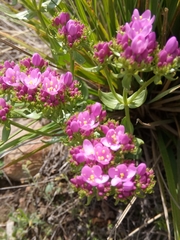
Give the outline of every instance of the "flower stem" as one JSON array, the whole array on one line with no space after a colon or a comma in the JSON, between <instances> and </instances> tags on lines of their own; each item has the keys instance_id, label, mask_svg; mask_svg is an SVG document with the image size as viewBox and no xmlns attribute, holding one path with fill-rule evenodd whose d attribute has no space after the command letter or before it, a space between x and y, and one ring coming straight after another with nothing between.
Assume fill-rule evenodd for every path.
<instances>
[{"instance_id":1,"label":"flower stem","mask_svg":"<svg viewBox=\"0 0 180 240\"><path fill-rule=\"evenodd\" d=\"M126 120L125 119L126 123L126 126L127 130L129 133L133 133L133 129L130 119L129 108L128 106L127 95L128 97L127 93L128 93L126 89L124 87L123 92L123 97L119 94L117 94L111 81L109 77L109 71L106 69L104 70L106 75L109 87L114 96L120 103L124 105L125 114Z\"/></svg>"},{"instance_id":2,"label":"flower stem","mask_svg":"<svg viewBox=\"0 0 180 240\"><path fill-rule=\"evenodd\" d=\"M70 70L73 76L73 80L74 78L74 60L73 51L74 50L70 49Z\"/></svg>"},{"instance_id":3,"label":"flower stem","mask_svg":"<svg viewBox=\"0 0 180 240\"><path fill-rule=\"evenodd\" d=\"M132 101L133 102L134 99L147 87L152 83L157 76L156 75L154 76L147 81L148 82L143 83L143 84L133 95L128 103L129 105Z\"/></svg>"},{"instance_id":4,"label":"flower stem","mask_svg":"<svg viewBox=\"0 0 180 240\"><path fill-rule=\"evenodd\" d=\"M126 129L129 133L133 133L132 122L131 124L129 109L127 98L128 98L127 91L124 87L123 92L123 98L124 106L126 121L126 128L128 129Z\"/></svg>"},{"instance_id":5,"label":"flower stem","mask_svg":"<svg viewBox=\"0 0 180 240\"><path fill-rule=\"evenodd\" d=\"M106 76L109 87L115 98L122 104L123 104L123 99L121 95L116 93L116 92L112 83L109 77L109 71L106 69L104 69Z\"/></svg>"},{"instance_id":6,"label":"flower stem","mask_svg":"<svg viewBox=\"0 0 180 240\"><path fill-rule=\"evenodd\" d=\"M9 119L9 123L14 126L20 128L18 129L24 130L30 133L32 133L39 136L44 136L42 135L46 136L50 136L52 135L46 132L43 132L43 131L36 129L38 130L35 130L33 129L18 123L18 122L13 121Z\"/></svg>"}]
</instances>

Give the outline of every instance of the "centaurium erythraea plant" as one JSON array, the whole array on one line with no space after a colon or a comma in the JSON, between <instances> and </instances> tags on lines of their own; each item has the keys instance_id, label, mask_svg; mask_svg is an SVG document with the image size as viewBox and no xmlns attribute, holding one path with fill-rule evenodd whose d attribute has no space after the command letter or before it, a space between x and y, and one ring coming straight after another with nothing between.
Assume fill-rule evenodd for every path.
<instances>
[{"instance_id":1,"label":"centaurium erythraea plant","mask_svg":"<svg viewBox=\"0 0 180 240\"><path fill-rule=\"evenodd\" d=\"M85 25L80 22L80 21L73 19L71 19L69 13L65 12L61 12L59 15L52 20L52 26L56 26L54 27L58 28L58 33L60 37L64 39L65 44L66 44L71 48L75 45L79 45L82 40L86 39L86 30Z\"/></svg>"},{"instance_id":2,"label":"centaurium erythraea plant","mask_svg":"<svg viewBox=\"0 0 180 240\"><path fill-rule=\"evenodd\" d=\"M75 102L81 99L80 86L79 82L73 79L72 73L68 72L61 74L57 71L49 67L47 61L44 60L39 54L35 53L31 58L27 58L22 60L17 64L8 61L1 65L0 76L0 96L9 95L11 100L11 104L22 103L31 111L42 112L45 118L47 116L50 118L57 118L54 116L59 114L69 105L73 106Z\"/></svg>"},{"instance_id":3,"label":"centaurium erythraea plant","mask_svg":"<svg viewBox=\"0 0 180 240\"><path fill-rule=\"evenodd\" d=\"M109 196L114 196L117 202L120 201L125 201L133 196L142 196L147 193L151 193L154 185L155 184L153 171L148 168L144 162L136 166L134 160L126 158L130 155L136 155L137 148L135 137L125 132L125 127L110 119L106 122L105 117L106 115L100 103L95 103L95 104L87 106L83 112L74 115L67 121L65 130L71 140L73 146L70 150L70 163L72 164L75 175L71 180L71 182L75 187L79 194L83 196L85 195L91 197L95 196L99 199L105 199Z\"/></svg>"},{"instance_id":4,"label":"centaurium erythraea plant","mask_svg":"<svg viewBox=\"0 0 180 240\"><path fill-rule=\"evenodd\" d=\"M108 42L100 42L94 45L94 56L100 64L104 62L109 56L112 60L113 66L117 66L117 68L121 68L121 72L124 72L124 74L136 74L139 72L146 72L148 71L160 76L165 76L169 74L172 70L177 68L177 64L180 53L177 40L174 36L170 38L161 50L156 38L156 34L153 30L153 24L155 20L155 16L152 15L150 10L146 10L141 16L138 10L134 9L131 19L131 23L126 23L119 27L116 38Z\"/></svg>"}]
</instances>

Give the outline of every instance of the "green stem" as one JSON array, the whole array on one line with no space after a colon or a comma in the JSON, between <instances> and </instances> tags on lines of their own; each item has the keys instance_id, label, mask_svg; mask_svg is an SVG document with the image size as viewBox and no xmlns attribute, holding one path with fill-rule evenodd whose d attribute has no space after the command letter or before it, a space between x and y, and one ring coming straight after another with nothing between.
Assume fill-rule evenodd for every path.
<instances>
[{"instance_id":1,"label":"green stem","mask_svg":"<svg viewBox=\"0 0 180 240\"><path fill-rule=\"evenodd\" d=\"M41 8L41 6L43 1L41 0L39 3L39 7L37 4L36 0L33 0L32 2L34 6L35 10L34 11L36 12L37 16L39 19L42 26L44 30L47 34L46 34L48 38L48 41L50 45L51 49L56 50L56 45L53 39L53 38L50 37L50 33L48 28L44 20L43 14L42 14L40 10Z\"/></svg>"},{"instance_id":2,"label":"green stem","mask_svg":"<svg viewBox=\"0 0 180 240\"><path fill-rule=\"evenodd\" d=\"M132 133L132 129L131 125L132 125L131 123L129 109L127 98L128 98L127 91L124 87L123 92L123 97L124 107L126 119L126 123L127 131L130 133Z\"/></svg>"},{"instance_id":3,"label":"green stem","mask_svg":"<svg viewBox=\"0 0 180 240\"><path fill-rule=\"evenodd\" d=\"M111 81L109 77L109 71L106 69L104 69L104 70L106 74L107 79L109 87L114 96L120 103L124 105L124 107L126 119L127 124L126 125L127 131L130 133L134 133L132 132L133 130L132 125L130 120L130 116L128 104L128 100L127 102L128 96L127 91L124 87L123 92L123 97L119 94L117 94Z\"/></svg>"},{"instance_id":4,"label":"green stem","mask_svg":"<svg viewBox=\"0 0 180 240\"><path fill-rule=\"evenodd\" d=\"M129 105L132 101L133 102L134 99L146 88L152 83L157 76L156 75L151 78L146 82L136 91L132 97L131 96L130 102L128 102Z\"/></svg>"},{"instance_id":5,"label":"green stem","mask_svg":"<svg viewBox=\"0 0 180 240\"><path fill-rule=\"evenodd\" d=\"M70 53L70 70L73 76L73 80L74 78L74 60L73 51L71 48Z\"/></svg>"},{"instance_id":6,"label":"green stem","mask_svg":"<svg viewBox=\"0 0 180 240\"><path fill-rule=\"evenodd\" d=\"M10 124L19 128L20 129L24 130L31 133L34 133L41 136L42 135L47 136L51 136L51 134L45 133L39 130L34 130L18 123L11 120L9 120Z\"/></svg>"},{"instance_id":7,"label":"green stem","mask_svg":"<svg viewBox=\"0 0 180 240\"><path fill-rule=\"evenodd\" d=\"M109 77L109 71L106 69L104 69L107 79L108 84L111 91L116 99L122 104L123 104L123 98L121 98L121 95L117 94Z\"/></svg>"}]
</instances>

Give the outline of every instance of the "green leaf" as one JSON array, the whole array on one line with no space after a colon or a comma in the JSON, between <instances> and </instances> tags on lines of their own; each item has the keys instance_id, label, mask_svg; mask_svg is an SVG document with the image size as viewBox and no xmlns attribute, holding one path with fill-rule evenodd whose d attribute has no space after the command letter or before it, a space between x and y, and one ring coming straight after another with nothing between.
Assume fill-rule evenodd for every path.
<instances>
[{"instance_id":1,"label":"green leaf","mask_svg":"<svg viewBox=\"0 0 180 240\"><path fill-rule=\"evenodd\" d=\"M89 72L93 72L94 73L99 72L102 68L102 66L97 66L89 68L82 67L85 71Z\"/></svg>"},{"instance_id":2,"label":"green leaf","mask_svg":"<svg viewBox=\"0 0 180 240\"><path fill-rule=\"evenodd\" d=\"M116 20L114 1L104 0L102 1L101 2L102 10L101 12L104 19L104 23L105 22L107 23L107 27L109 34L110 38L114 37L116 33Z\"/></svg>"},{"instance_id":3,"label":"green leaf","mask_svg":"<svg viewBox=\"0 0 180 240\"><path fill-rule=\"evenodd\" d=\"M157 85L161 85L162 84L161 77L161 76L156 75L154 78L154 84Z\"/></svg>"},{"instance_id":4,"label":"green leaf","mask_svg":"<svg viewBox=\"0 0 180 240\"><path fill-rule=\"evenodd\" d=\"M45 190L46 195L48 195L52 194L52 193L54 189L54 183L53 182L49 182L46 187Z\"/></svg>"},{"instance_id":5,"label":"green leaf","mask_svg":"<svg viewBox=\"0 0 180 240\"><path fill-rule=\"evenodd\" d=\"M136 92L129 97L127 101L128 101L128 104L129 108L137 108L141 106L145 101L147 96L147 89L143 90L142 91L142 92L134 98L134 97L136 93ZM133 97L133 101L132 99Z\"/></svg>"},{"instance_id":6,"label":"green leaf","mask_svg":"<svg viewBox=\"0 0 180 240\"><path fill-rule=\"evenodd\" d=\"M159 94L154 98L150 101L149 100L148 104L151 103L152 103L159 100L160 99L161 99L169 94L173 92L177 89L180 88L180 84L177 85Z\"/></svg>"},{"instance_id":7,"label":"green leaf","mask_svg":"<svg viewBox=\"0 0 180 240\"><path fill-rule=\"evenodd\" d=\"M142 85L144 82L142 78L137 74L135 74L133 75L136 80L139 84L140 85Z\"/></svg>"},{"instance_id":8,"label":"green leaf","mask_svg":"<svg viewBox=\"0 0 180 240\"><path fill-rule=\"evenodd\" d=\"M7 13L5 14L13 18L21 20L25 20L26 21L31 19L35 17L36 15L36 13L32 11L28 10L25 10L25 11L17 13L18 14L13 14Z\"/></svg>"},{"instance_id":9,"label":"green leaf","mask_svg":"<svg viewBox=\"0 0 180 240\"><path fill-rule=\"evenodd\" d=\"M50 0L48 0L42 3L42 7L46 8L48 10L46 11L51 11L52 10L60 4L61 0L52 0L54 1Z\"/></svg>"},{"instance_id":10,"label":"green leaf","mask_svg":"<svg viewBox=\"0 0 180 240\"><path fill-rule=\"evenodd\" d=\"M0 158L3 157L6 151L11 148L18 147L16 146L20 145L26 141L28 141L36 138L40 136L39 131L37 133L29 133L15 139L4 144L0 144ZM42 136L43 135L48 135L52 132L54 134L55 129L58 127L59 130L59 126L57 126L57 124L53 122L50 123L40 128L39 130L41 130L41 134L43 132ZM35 130L33 131L35 132Z\"/></svg>"},{"instance_id":11,"label":"green leaf","mask_svg":"<svg viewBox=\"0 0 180 240\"><path fill-rule=\"evenodd\" d=\"M98 93L100 100L109 108L115 110L120 110L124 109L124 104L120 103L114 96L112 92L106 93L107 92L103 92L99 90ZM122 100L123 103L123 97L119 94L116 95Z\"/></svg>"},{"instance_id":12,"label":"green leaf","mask_svg":"<svg viewBox=\"0 0 180 240\"><path fill-rule=\"evenodd\" d=\"M29 113L29 111L26 107L25 109L21 110L23 109L13 110L12 112L12 116L15 117L21 117L19 116L27 118L34 119L38 120L38 119L42 118L42 113L37 113L35 112Z\"/></svg>"},{"instance_id":13,"label":"green leaf","mask_svg":"<svg viewBox=\"0 0 180 240\"><path fill-rule=\"evenodd\" d=\"M75 0L76 8L77 6L78 13L81 19L84 23L88 24L87 15L83 6L83 2L78 0Z\"/></svg>"},{"instance_id":14,"label":"green leaf","mask_svg":"<svg viewBox=\"0 0 180 240\"><path fill-rule=\"evenodd\" d=\"M81 65L85 63L86 61L84 57L79 53L77 51L73 51L73 57L76 62Z\"/></svg>"},{"instance_id":15,"label":"green leaf","mask_svg":"<svg viewBox=\"0 0 180 240\"><path fill-rule=\"evenodd\" d=\"M128 74L125 74L123 78L122 83L123 88L125 88L128 92L130 90L131 86L132 75Z\"/></svg>"},{"instance_id":16,"label":"green leaf","mask_svg":"<svg viewBox=\"0 0 180 240\"><path fill-rule=\"evenodd\" d=\"M88 81L92 83L94 83L92 82L105 85L107 84L107 80L99 73L99 74L92 72L85 71L84 69L79 66L75 66L75 75L79 77L81 77Z\"/></svg>"},{"instance_id":17,"label":"green leaf","mask_svg":"<svg viewBox=\"0 0 180 240\"><path fill-rule=\"evenodd\" d=\"M85 82L81 81L81 91L84 99L88 99L89 95L87 84Z\"/></svg>"},{"instance_id":18,"label":"green leaf","mask_svg":"<svg viewBox=\"0 0 180 240\"><path fill-rule=\"evenodd\" d=\"M179 207L180 201L178 197L179 195L177 187L178 184L178 187L180 183L178 181L177 183L176 173L178 168L178 174L179 176L179 171L178 166L180 165L175 164L176 162L176 158L174 153L172 149L172 145L171 147L166 147L168 146L164 143L168 142L169 138L169 136L167 137L164 133L158 132L157 137L157 144L160 150L161 155L163 162L167 179L168 184L168 188L170 193L172 197L170 198L172 211L173 219L173 223L175 239L179 240L180 238L180 214ZM177 143L177 147L179 147L178 145Z\"/></svg>"},{"instance_id":19,"label":"green leaf","mask_svg":"<svg viewBox=\"0 0 180 240\"><path fill-rule=\"evenodd\" d=\"M2 130L2 141L5 142L8 140L10 134L11 128L11 126L9 122L5 123L5 124Z\"/></svg>"},{"instance_id":20,"label":"green leaf","mask_svg":"<svg viewBox=\"0 0 180 240\"><path fill-rule=\"evenodd\" d=\"M87 197L87 201L86 206L88 206L91 202L94 196L92 195L93 196L90 195L88 196Z\"/></svg>"},{"instance_id":21,"label":"green leaf","mask_svg":"<svg viewBox=\"0 0 180 240\"><path fill-rule=\"evenodd\" d=\"M122 126L123 124L126 130L126 132L131 133L135 132L134 131L134 128L131 122L129 123L128 124L127 119L128 118L124 117L121 122Z\"/></svg>"}]
</instances>

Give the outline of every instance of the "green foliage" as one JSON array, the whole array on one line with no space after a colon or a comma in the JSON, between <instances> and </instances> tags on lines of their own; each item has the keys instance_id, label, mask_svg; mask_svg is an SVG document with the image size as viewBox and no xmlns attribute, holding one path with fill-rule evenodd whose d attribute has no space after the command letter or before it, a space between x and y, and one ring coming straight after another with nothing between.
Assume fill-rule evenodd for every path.
<instances>
[{"instance_id":1,"label":"green foliage","mask_svg":"<svg viewBox=\"0 0 180 240\"><path fill-rule=\"evenodd\" d=\"M124 109L123 99L121 95L117 94L118 99L117 101L117 98L115 98L112 92L106 93L107 92L103 92L99 90L99 97L102 102L109 108L115 110L120 110ZM121 103L120 104L120 99L123 102Z\"/></svg>"},{"instance_id":2,"label":"green foliage","mask_svg":"<svg viewBox=\"0 0 180 240\"><path fill-rule=\"evenodd\" d=\"M11 128L10 123L8 122L5 124L4 124L2 132L2 140L1 138L2 142L6 142L8 139L10 134Z\"/></svg>"},{"instance_id":3,"label":"green foliage","mask_svg":"<svg viewBox=\"0 0 180 240\"><path fill-rule=\"evenodd\" d=\"M37 235L40 230L42 237L44 233L46 238L47 237L50 236L51 232L51 228L43 221L39 218L41 217L39 216L35 213L30 214L21 209L17 209L10 217L13 222L14 220L15 225L13 233L13 237L14 237L18 240L25 240L31 237L37 236Z\"/></svg>"}]
</instances>

